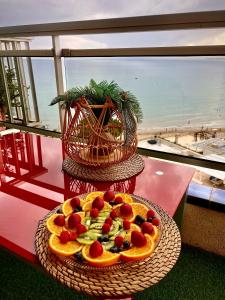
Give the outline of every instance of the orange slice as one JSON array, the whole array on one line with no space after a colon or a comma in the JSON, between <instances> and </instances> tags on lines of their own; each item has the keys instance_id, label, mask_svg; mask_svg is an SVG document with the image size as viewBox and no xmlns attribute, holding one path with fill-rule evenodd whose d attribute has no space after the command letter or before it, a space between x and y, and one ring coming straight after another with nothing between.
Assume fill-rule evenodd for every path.
<instances>
[{"instance_id":1,"label":"orange slice","mask_svg":"<svg viewBox=\"0 0 225 300\"><path fill-rule=\"evenodd\" d=\"M86 211L90 211L92 207L92 202L95 200L93 199L94 200L90 200L84 204L82 208L84 212L85 211L86 213ZM103 210L112 210L112 209L111 205L107 202L104 201L104 205Z\"/></svg>"},{"instance_id":2,"label":"orange slice","mask_svg":"<svg viewBox=\"0 0 225 300\"><path fill-rule=\"evenodd\" d=\"M70 241L65 244L61 243L59 238L57 235L53 234L50 237L49 242L49 246L52 252L59 255L65 256L69 256L74 254L82 250L83 245L82 245L75 241Z\"/></svg>"},{"instance_id":3,"label":"orange slice","mask_svg":"<svg viewBox=\"0 0 225 300\"><path fill-rule=\"evenodd\" d=\"M88 261L90 265L100 267L110 266L115 264L119 261L120 257L120 254L112 253L108 251L103 251L103 254L95 258L92 258L89 253L90 245L85 245L82 250L82 254L84 258Z\"/></svg>"},{"instance_id":4,"label":"orange slice","mask_svg":"<svg viewBox=\"0 0 225 300\"><path fill-rule=\"evenodd\" d=\"M122 193L117 193L115 196L115 197L120 196L123 200L123 202L128 203L133 203L134 201L132 197L128 194Z\"/></svg>"},{"instance_id":5,"label":"orange slice","mask_svg":"<svg viewBox=\"0 0 225 300\"><path fill-rule=\"evenodd\" d=\"M147 206L141 203L138 203L137 202L129 204L132 206L133 212L136 218L137 215L139 215L146 219L147 217L147 213L149 209Z\"/></svg>"},{"instance_id":6,"label":"orange slice","mask_svg":"<svg viewBox=\"0 0 225 300\"><path fill-rule=\"evenodd\" d=\"M83 221L85 217L85 212L83 211L75 213L78 214L81 216L81 221Z\"/></svg>"},{"instance_id":7,"label":"orange slice","mask_svg":"<svg viewBox=\"0 0 225 300\"><path fill-rule=\"evenodd\" d=\"M57 235L61 235L60 234L64 228L64 226L59 226L54 223L54 219L58 216L60 215L64 216L61 214L54 214L50 216L47 220L46 224L47 228L49 231L50 232Z\"/></svg>"},{"instance_id":8,"label":"orange slice","mask_svg":"<svg viewBox=\"0 0 225 300\"><path fill-rule=\"evenodd\" d=\"M141 228L137 225L135 224L131 224L129 231L127 232L124 238L124 240L126 240L130 242L131 242L131 235L132 231L136 231L134 230L141 232Z\"/></svg>"},{"instance_id":9,"label":"orange slice","mask_svg":"<svg viewBox=\"0 0 225 300\"><path fill-rule=\"evenodd\" d=\"M120 252L121 256L120 255L120 259L126 262L128 262L140 260L145 258L151 255L154 249L154 242L153 238L149 235L145 234L147 240L147 244L143 247L136 247L134 245L131 249L124 251Z\"/></svg>"},{"instance_id":10,"label":"orange slice","mask_svg":"<svg viewBox=\"0 0 225 300\"><path fill-rule=\"evenodd\" d=\"M87 195L85 201L92 201L98 196L99 196L103 197L104 193L105 192L98 191L94 191L96 192L92 192Z\"/></svg>"},{"instance_id":11,"label":"orange slice","mask_svg":"<svg viewBox=\"0 0 225 300\"><path fill-rule=\"evenodd\" d=\"M69 199L65 201L62 206L62 210L63 214L67 217L69 215L73 213L73 209L71 205L70 204L71 199ZM85 202L84 200L80 199L80 204L82 208Z\"/></svg>"},{"instance_id":12,"label":"orange slice","mask_svg":"<svg viewBox=\"0 0 225 300\"><path fill-rule=\"evenodd\" d=\"M134 224L131 224L129 231L131 232L135 230L140 232L141 230L141 229L138 225Z\"/></svg>"}]
</instances>

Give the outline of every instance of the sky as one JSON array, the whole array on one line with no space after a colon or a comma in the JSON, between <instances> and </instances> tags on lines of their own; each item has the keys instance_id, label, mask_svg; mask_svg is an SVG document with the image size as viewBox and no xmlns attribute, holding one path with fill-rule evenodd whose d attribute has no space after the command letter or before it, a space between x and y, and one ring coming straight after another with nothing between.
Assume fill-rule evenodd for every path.
<instances>
[{"instance_id":1,"label":"sky","mask_svg":"<svg viewBox=\"0 0 225 300\"><path fill-rule=\"evenodd\" d=\"M225 0L127 0L28 0L0 0L0 27L30 24L50 23L72 21L82 20L111 18L174 13L178 13L194 11L221 10L225 10ZM225 44L225 29L211 29L209 30L188 30L160 32L147 32L100 35L91 35L67 36L61 37L61 46L64 48L86 48L139 47L185 45ZM50 36L44 38L34 38L31 44L31 48L52 48Z\"/></svg>"}]
</instances>

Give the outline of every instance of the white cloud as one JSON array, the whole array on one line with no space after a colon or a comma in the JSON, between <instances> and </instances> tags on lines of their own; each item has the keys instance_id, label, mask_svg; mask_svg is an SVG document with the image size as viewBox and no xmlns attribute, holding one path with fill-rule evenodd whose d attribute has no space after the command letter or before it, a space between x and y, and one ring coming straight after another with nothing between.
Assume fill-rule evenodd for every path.
<instances>
[{"instance_id":1,"label":"white cloud","mask_svg":"<svg viewBox=\"0 0 225 300\"><path fill-rule=\"evenodd\" d=\"M106 48L107 46L107 44L103 42L96 41L88 38L86 38L79 36L61 36L60 39L60 44L62 48L82 49L99 48Z\"/></svg>"},{"instance_id":2,"label":"white cloud","mask_svg":"<svg viewBox=\"0 0 225 300\"><path fill-rule=\"evenodd\" d=\"M175 31L159 32L144 32L132 33L114 34L110 34L74 36L60 36L60 44L62 48L83 49L109 48L122 47L151 47L174 46L184 46L207 45L225 45L225 33L223 29L203 29L199 30L179 30ZM51 37L36 37L32 39L31 45L31 49L52 49L52 44Z\"/></svg>"},{"instance_id":3,"label":"white cloud","mask_svg":"<svg viewBox=\"0 0 225 300\"><path fill-rule=\"evenodd\" d=\"M197 44L204 45L224 45L225 43L225 32L221 32L219 33L213 34L213 31L212 34L209 35L199 40ZM196 43L192 43L192 45L196 45Z\"/></svg>"},{"instance_id":4,"label":"white cloud","mask_svg":"<svg viewBox=\"0 0 225 300\"><path fill-rule=\"evenodd\" d=\"M29 24L55 22L61 22L81 20L136 16L144 15L185 12L207 10L225 9L225 0L191 0L187 1L175 0L63 0L0 0L0 26L7 26L23 24ZM178 45L217 44L224 44L224 36L219 30L211 31L201 31L195 30L193 34L191 31L176 31L124 34L77 36L68 36L62 37L62 48L94 48L117 47L132 47ZM34 38L31 44L31 48L52 48L51 37L43 37L39 38Z\"/></svg>"},{"instance_id":5,"label":"white cloud","mask_svg":"<svg viewBox=\"0 0 225 300\"><path fill-rule=\"evenodd\" d=\"M187 46L209 45L224 45L225 43L225 34L224 29L209 29L207 30L203 29L201 30L189 30L178 32L174 36L172 40L173 44L177 44Z\"/></svg>"},{"instance_id":6,"label":"white cloud","mask_svg":"<svg viewBox=\"0 0 225 300\"><path fill-rule=\"evenodd\" d=\"M48 36L46 38L46 36L44 37L32 37L30 43L30 48L33 49L51 49L52 47L52 38Z\"/></svg>"},{"instance_id":7,"label":"white cloud","mask_svg":"<svg viewBox=\"0 0 225 300\"><path fill-rule=\"evenodd\" d=\"M88 49L105 48L107 47L107 43L102 41L98 41L94 39L88 37L76 36L69 35L65 36L60 36L60 46L61 48L80 49ZM31 39L30 46L31 49L51 49L52 47L52 38L50 37L35 37Z\"/></svg>"},{"instance_id":8,"label":"white cloud","mask_svg":"<svg viewBox=\"0 0 225 300\"><path fill-rule=\"evenodd\" d=\"M63 0L11 0L0 0L1 4L0 9L0 26L9 26L23 24L34 24L41 23L70 21L103 18L136 16L140 15L163 14L183 12L193 11L225 9L225 0L190 0L186 1L176 0Z\"/></svg>"}]
</instances>

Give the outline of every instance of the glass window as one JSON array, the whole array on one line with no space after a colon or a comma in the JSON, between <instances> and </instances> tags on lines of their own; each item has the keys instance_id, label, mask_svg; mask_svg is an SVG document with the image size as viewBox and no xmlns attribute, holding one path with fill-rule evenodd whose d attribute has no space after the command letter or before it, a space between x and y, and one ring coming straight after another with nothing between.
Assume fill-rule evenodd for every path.
<instances>
[{"instance_id":1,"label":"glass window","mask_svg":"<svg viewBox=\"0 0 225 300\"><path fill-rule=\"evenodd\" d=\"M52 49L53 45L52 47L52 37L50 36L46 36L36 37L32 36L29 41L30 48L31 50L38 49Z\"/></svg>"},{"instance_id":2,"label":"glass window","mask_svg":"<svg viewBox=\"0 0 225 300\"><path fill-rule=\"evenodd\" d=\"M129 90L136 95L140 102L142 107L144 116L143 121L138 127L139 143L140 147L191 156L209 159L214 155L214 159L218 160L223 158L225 154L225 107L224 103L225 89L225 58L221 57L190 57L186 58L178 57L171 58L167 57L163 58L145 57L126 57L122 58L65 58L65 62L67 89L76 86L83 86L88 84L91 78L95 79L98 82L104 80L110 81L114 80L125 90Z\"/></svg>"},{"instance_id":3,"label":"glass window","mask_svg":"<svg viewBox=\"0 0 225 300\"><path fill-rule=\"evenodd\" d=\"M52 99L57 95L56 86L55 73L54 66L54 62L53 58L32 58L32 63L34 78L38 106L40 118L41 121L39 125L43 128L56 131L60 131L59 116L58 107L57 105L53 106L49 106Z\"/></svg>"},{"instance_id":4,"label":"glass window","mask_svg":"<svg viewBox=\"0 0 225 300\"><path fill-rule=\"evenodd\" d=\"M205 29L183 30L163 31L141 32L119 33L104 34L92 35L77 35L79 36L72 35L64 36L60 36L61 48L80 49L85 49L108 48L121 48L148 47L183 46L218 45L224 45L224 41L225 35L223 28L218 28L216 29Z\"/></svg>"}]
</instances>

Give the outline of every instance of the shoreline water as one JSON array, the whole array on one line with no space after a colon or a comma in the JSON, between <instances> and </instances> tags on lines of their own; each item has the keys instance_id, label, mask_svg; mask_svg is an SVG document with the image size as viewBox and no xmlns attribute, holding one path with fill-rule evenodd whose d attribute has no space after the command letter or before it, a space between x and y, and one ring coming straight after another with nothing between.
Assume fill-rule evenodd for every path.
<instances>
[{"instance_id":1,"label":"shoreline water","mask_svg":"<svg viewBox=\"0 0 225 300\"><path fill-rule=\"evenodd\" d=\"M225 127L219 127L219 128L214 126L210 127L211 126L204 127L206 126L186 126L182 127L168 127L154 128L150 128L146 129L138 128L137 132L138 138L139 141L149 138L154 138L154 136L161 137L165 137L173 135L179 135L177 136L199 133L205 133L211 135L216 135L225 133Z\"/></svg>"},{"instance_id":2,"label":"shoreline water","mask_svg":"<svg viewBox=\"0 0 225 300\"><path fill-rule=\"evenodd\" d=\"M172 130L171 128L178 127L180 131L186 130L190 131L192 127L201 128L201 126L207 127L224 128L225 124L224 87L224 64L211 58L182 59L141 58L132 57L128 59L122 58L118 59L104 58L99 59L91 58L79 59L81 58L69 58L65 61L67 89L77 86L84 86L89 82L90 78L94 78L98 82L104 80L117 82L124 90L131 91L137 98L140 102L143 112L143 120L141 132L149 131L158 133L163 128L168 128L168 132ZM39 107L40 119L43 120L43 126L47 124L49 128L56 128L56 121L59 123L57 107L49 107L48 104L56 94L54 78L54 64L49 60L33 60L33 68Z\"/></svg>"}]
</instances>

